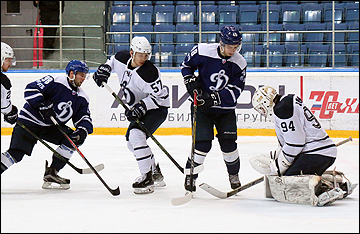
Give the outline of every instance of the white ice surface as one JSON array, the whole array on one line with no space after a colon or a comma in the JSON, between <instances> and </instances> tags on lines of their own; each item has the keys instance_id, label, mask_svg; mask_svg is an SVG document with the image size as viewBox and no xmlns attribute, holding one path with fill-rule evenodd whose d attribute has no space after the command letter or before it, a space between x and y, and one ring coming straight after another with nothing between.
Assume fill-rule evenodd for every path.
<instances>
[{"instance_id":1,"label":"white ice surface","mask_svg":"<svg viewBox=\"0 0 360 234\"><path fill-rule=\"evenodd\" d=\"M45 190L41 188L45 164L45 160L51 161L52 152L39 142L35 146L31 157L25 156L21 162L13 166L1 175L1 232L38 232L42 233L67 232L171 232L264 232L289 233L293 232L316 233L359 233L359 187L346 199L337 201L329 206L321 207L314 207L310 205L286 204L264 197L264 182L227 199L219 199L207 193L198 187L193 199L189 203L179 206L171 206L171 199L184 195L184 176L154 142L150 138L148 141L165 177L166 188L157 188L153 194L139 195L134 194L131 185L140 172L134 157L127 148L124 136L107 136L91 135L79 149L93 166L103 162L106 168L99 173L106 183L112 188L120 187L121 194L117 196L111 195L95 174L81 175L67 165L58 173L63 177L71 179L71 189L62 191ZM262 176L249 165L250 158L276 149L277 142L275 137L238 137L238 148L241 158L240 179L243 184ZM224 192L230 191L226 169L218 143L214 139L212 149L204 161L205 168L197 180L197 185L205 182ZM338 147L338 158L331 168L344 172L353 184L359 182L359 139ZM191 136L154 136L180 165L184 166L191 147ZM79 154L75 153L70 161L79 168L89 167ZM1 152L7 151L10 141L10 136L1 136ZM334 142L340 142L343 138L335 138Z\"/></svg>"}]
</instances>

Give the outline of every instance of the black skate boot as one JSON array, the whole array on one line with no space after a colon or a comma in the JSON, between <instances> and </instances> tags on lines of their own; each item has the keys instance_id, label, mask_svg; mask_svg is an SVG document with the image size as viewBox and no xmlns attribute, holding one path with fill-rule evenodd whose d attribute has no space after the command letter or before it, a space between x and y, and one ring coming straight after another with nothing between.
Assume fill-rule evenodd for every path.
<instances>
[{"instance_id":1,"label":"black skate boot","mask_svg":"<svg viewBox=\"0 0 360 234\"><path fill-rule=\"evenodd\" d=\"M70 188L70 179L63 178L58 175L57 176L58 172L55 168L48 167L48 162L46 159L44 178L43 177L44 182L42 186L43 189L63 189L65 190Z\"/></svg>"},{"instance_id":2,"label":"black skate boot","mask_svg":"<svg viewBox=\"0 0 360 234\"><path fill-rule=\"evenodd\" d=\"M185 190L192 192L195 192L196 190L196 179L194 175L193 179L193 182L191 186L190 181L190 175L186 175L185 182L184 184Z\"/></svg>"},{"instance_id":3,"label":"black skate boot","mask_svg":"<svg viewBox=\"0 0 360 234\"><path fill-rule=\"evenodd\" d=\"M230 184L232 189L235 189L241 186L241 183L240 183L238 174L234 175L230 175L229 173L229 178Z\"/></svg>"},{"instance_id":4,"label":"black skate boot","mask_svg":"<svg viewBox=\"0 0 360 234\"><path fill-rule=\"evenodd\" d=\"M152 175L152 170L151 170L145 174L143 174L137 178L135 182L131 185L134 189L134 193L137 194L142 194L153 193L154 191L154 181Z\"/></svg>"},{"instance_id":5,"label":"black skate boot","mask_svg":"<svg viewBox=\"0 0 360 234\"><path fill-rule=\"evenodd\" d=\"M152 173L153 178L154 182L154 186L157 187L165 187L166 185L165 180L164 182L164 177L161 172L159 165L159 163L158 163Z\"/></svg>"}]
</instances>

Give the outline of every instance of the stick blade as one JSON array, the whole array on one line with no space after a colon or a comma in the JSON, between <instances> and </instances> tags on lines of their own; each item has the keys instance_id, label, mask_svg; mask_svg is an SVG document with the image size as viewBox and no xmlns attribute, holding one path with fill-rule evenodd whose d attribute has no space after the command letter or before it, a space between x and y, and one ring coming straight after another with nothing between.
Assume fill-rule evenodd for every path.
<instances>
[{"instance_id":1,"label":"stick blade","mask_svg":"<svg viewBox=\"0 0 360 234\"><path fill-rule=\"evenodd\" d=\"M84 168L86 169L82 169L82 173L80 174L90 174L94 173L91 168ZM104 164L101 163L101 164L94 166L94 169L98 172L104 169Z\"/></svg>"},{"instance_id":2,"label":"stick blade","mask_svg":"<svg viewBox=\"0 0 360 234\"><path fill-rule=\"evenodd\" d=\"M189 202L193 197L193 193L188 191L187 191L185 195L185 196L174 198L171 200L171 204L175 206L182 205Z\"/></svg>"},{"instance_id":3,"label":"stick blade","mask_svg":"<svg viewBox=\"0 0 360 234\"><path fill-rule=\"evenodd\" d=\"M200 188L216 197L223 199L227 198L227 193L223 192L220 191L211 186L206 183L203 183L199 185Z\"/></svg>"},{"instance_id":4,"label":"stick blade","mask_svg":"<svg viewBox=\"0 0 360 234\"><path fill-rule=\"evenodd\" d=\"M115 196L121 195L120 194L120 190L119 185L115 190L111 190L111 194Z\"/></svg>"}]
</instances>

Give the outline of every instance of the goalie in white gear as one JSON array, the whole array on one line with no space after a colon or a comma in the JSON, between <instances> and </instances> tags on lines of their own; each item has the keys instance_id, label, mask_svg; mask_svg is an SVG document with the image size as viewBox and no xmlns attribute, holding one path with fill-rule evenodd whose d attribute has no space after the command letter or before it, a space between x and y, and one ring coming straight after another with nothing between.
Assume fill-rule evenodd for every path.
<instances>
[{"instance_id":1,"label":"goalie in white gear","mask_svg":"<svg viewBox=\"0 0 360 234\"><path fill-rule=\"evenodd\" d=\"M126 139L128 142L128 149L134 154L140 170L141 176L133 183L134 193L139 194L150 193L154 192L154 186L165 186L164 178L160 170L159 164L155 162L155 158L147 142L148 137L138 125L136 120L139 120L152 135L166 119L170 102L168 91L162 84L160 76L160 70L149 60L151 56L151 45L145 37L134 37L131 42L130 51L119 51L108 59L105 64L100 65L98 69L94 74L93 78L98 86L101 88L104 81L106 84L112 70L117 74L120 83L121 93L125 98L130 110L125 112L125 115L130 122L126 135Z\"/></svg>"},{"instance_id":2,"label":"goalie in white gear","mask_svg":"<svg viewBox=\"0 0 360 234\"><path fill-rule=\"evenodd\" d=\"M301 190L299 183L299 176L306 176L300 180L306 183L305 188L308 190L306 194L316 194L316 198L312 196L311 204L321 206L332 202L339 198L349 195L353 191L354 185L351 189L351 184L338 180L343 191L334 184L323 184L321 176L335 161L337 154L337 147L312 113L303 103L300 97L293 94L283 95L279 95L275 89L269 86L264 86L256 90L252 99L252 104L255 110L265 117L272 117L275 124L275 132L280 146L268 156L257 156L250 159L250 163L254 169L261 173L266 175L270 186L271 194L278 201L294 203L301 203L303 194L299 196L293 192L285 193L290 188L296 188Z\"/></svg>"}]
</instances>

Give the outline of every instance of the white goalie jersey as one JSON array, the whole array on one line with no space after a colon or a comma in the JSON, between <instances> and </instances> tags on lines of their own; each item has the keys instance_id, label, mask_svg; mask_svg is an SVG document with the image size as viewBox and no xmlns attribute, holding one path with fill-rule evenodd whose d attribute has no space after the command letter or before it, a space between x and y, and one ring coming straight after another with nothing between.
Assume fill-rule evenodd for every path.
<instances>
[{"instance_id":1,"label":"white goalie jersey","mask_svg":"<svg viewBox=\"0 0 360 234\"><path fill-rule=\"evenodd\" d=\"M275 129L278 140L285 158L291 163L292 163L296 156L301 153L312 154L317 154L329 157L336 157L337 153L337 147L327 134L311 111L306 107L298 96L291 94L290 95L282 96L279 102L275 105L273 118L275 122Z\"/></svg>"},{"instance_id":2,"label":"white goalie jersey","mask_svg":"<svg viewBox=\"0 0 360 234\"><path fill-rule=\"evenodd\" d=\"M161 106L165 107L169 107L170 101L169 94L167 88L163 86L161 79L159 70L152 62L148 60L141 66L134 68L131 67L131 59L130 55L128 51L121 51L111 57L107 60L106 64L108 64L117 75L120 83L121 89L128 105L131 107L133 106L141 100L146 104L147 110L156 109Z\"/></svg>"}]
</instances>

